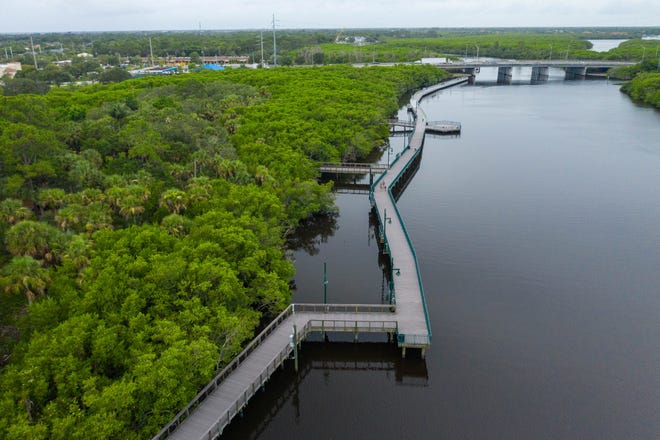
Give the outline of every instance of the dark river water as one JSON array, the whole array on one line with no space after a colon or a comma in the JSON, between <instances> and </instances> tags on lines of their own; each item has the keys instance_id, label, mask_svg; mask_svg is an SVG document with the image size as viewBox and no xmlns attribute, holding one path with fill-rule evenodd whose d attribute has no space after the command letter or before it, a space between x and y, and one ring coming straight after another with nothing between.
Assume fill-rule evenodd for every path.
<instances>
[{"instance_id":1,"label":"dark river water","mask_svg":"<svg viewBox=\"0 0 660 440\"><path fill-rule=\"evenodd\" d=\"M634 105L614 84L603 81L566 82L554 79L544 85L524 85L524 70L510 87L490 84L493 73L483 72L484 82L443 91L422 102L430 119L460 120L464 128L460 138L427 137L420 169L398 203L419 257L433 331L433 343L424 361L413 356L403 360L395 346L378 340L364 344L308 342L302 345L300 373L294 373L292 363L276 374L225 432L225 438L294 439L492 439L660 439L660 112ZM382 303L386 291L366 195L338 195L339 217L309 227L305 250L296 251L296 302L322 302L323 261L328 264L328 302ZM403 146L403 138L392 138L393 154Z\"/></svg>"}]
</instances>

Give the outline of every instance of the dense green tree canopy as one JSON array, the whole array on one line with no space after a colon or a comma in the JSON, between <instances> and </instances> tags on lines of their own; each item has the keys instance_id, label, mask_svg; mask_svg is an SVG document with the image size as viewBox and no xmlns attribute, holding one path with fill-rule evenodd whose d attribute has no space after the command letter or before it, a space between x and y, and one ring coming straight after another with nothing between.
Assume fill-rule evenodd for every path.
<instances>
[{"instance_id":1,"label":"dense green tree canopy","mask_svg":"<svg viewBox=\"0 0 660 440\"><path fill-rule=\"evenodd\" d=\"M2 319L0 392L0 438L90 438L149 438L249 341L261 320L270 319L289 304L293 264L284 256L286 234L316 214L335 212L330 186L317 183L316 161L362 158L387 138L386 119L398 108L397 99L407 91L442 79L446 74L433 67L248 69L164 78L151 78L77 88L53 88L45 95L0 96L0 278Z\"/></svg>"}]
</instances>

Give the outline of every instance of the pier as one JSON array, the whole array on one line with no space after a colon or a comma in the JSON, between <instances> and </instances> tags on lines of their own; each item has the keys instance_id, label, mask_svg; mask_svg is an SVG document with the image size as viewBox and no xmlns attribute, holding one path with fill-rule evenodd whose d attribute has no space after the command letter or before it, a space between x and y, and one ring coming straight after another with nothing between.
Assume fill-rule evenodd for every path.
<instances>
[{"instance_id":1,"label":"pier","mask_svg":"<svg viewBox=\"0 0 660 440\"><path fill-rule=\"evenodd\" d=\"M221 435L222 431L243 408L254 394L263 388L274 371L293 355L296 371L298 368L298 346L312 333L338 332L351 334L357 342L361 333L384 333L401 348L404 358L408 349L419 349L422 358L430 345L432 334L418 262L413 245L397 207L395 193L407 184L406 176L419 164L426 130L426 116L418 102L425 96L441 89L467 82L467 78L459 78L423 90L412 96L411 103L416 116L414 131L408 145L389 167L380 168L382 173L370 187L370 202L378 215L381 239L390 261L390 304L292 304L275 319L229 364L220 371L153 439L214 439ZM348 173L375 173L374 164L325 164L322 168L323 172Z\"/></svg>"},{"instance_id":2,"label":"pier","mask_svg":"<svg viewBox=\"0 0 660 440\"><path fill-rule=\"evenodd\" d=\"M424 129L426 133L435 134L460 134L461 129L461 125L459 122L451 121L427 121ZM410 133L416 129L416 121L390 120L389 122L391 134Z\"/></svg>"}]
</instances>

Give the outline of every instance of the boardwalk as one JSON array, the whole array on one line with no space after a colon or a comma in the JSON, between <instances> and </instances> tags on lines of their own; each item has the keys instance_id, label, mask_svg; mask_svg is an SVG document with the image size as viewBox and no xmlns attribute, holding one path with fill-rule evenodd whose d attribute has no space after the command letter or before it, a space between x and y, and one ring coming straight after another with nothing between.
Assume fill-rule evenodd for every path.
<instances>
[{"instance_id":1,"label":"boardwalk","mask_svg":"<svg viewBox=\"0 0 660 440\"><path fill-rule=\"evenodd\" d=\"M213 439L219 436L235 415L239 413L253 395L263 387L271 375L289 357L296 346L312 332L350 332L357 340L359 333L376 332L396 336L397 345L402 348L404 357L406 348L414 347L422 349L422 355L431 342L431 331L415 252L395 203L391 188L421 152L425 132L426 116L417 104L424 95L466 81L463 79L427 89L414 95L412 100L417 116L415 131L409 145L371 188L370 198L379 215L381 223L387 221L386 238L393 267L393 284L396 305L348 305L294 304L290 306L272 322L182 410L153 439Z\"/></svg>"},{"instance_id":2,"label":"boardwalk","mask_svg":"<svg viewBox=\"0 0 660 440\"><path fill-rule=\"evenodd\" d=\"M396 307L387 305L326 305L318 304L310 305L298 304L290 306L275 320L228 366L213 379L155 438L186 439L202 439L215 438L221 434L224 428L241 410L255 393L261 389L274 371L290 356L292 351L291 338L296 327L296 342L300 343L310 333L327 331L353 333L356 338L359 333L373 332L397 334Z\"/></svg>"}]
</instances>

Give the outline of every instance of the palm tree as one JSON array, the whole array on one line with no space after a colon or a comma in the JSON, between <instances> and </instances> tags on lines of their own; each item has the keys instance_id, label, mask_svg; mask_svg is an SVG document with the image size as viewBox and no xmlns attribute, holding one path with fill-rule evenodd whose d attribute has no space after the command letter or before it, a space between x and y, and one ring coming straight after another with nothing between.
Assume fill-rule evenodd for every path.
<instances>
[{"instance_id":1,"label":"palm tree","mask_svg":"<svg viewBox=\"0 0 660 440\"><path fill-rule=\"evenodd\" d=\"M42 216L45 210L50 209L58 209L62 207L65 201L66 193L63 189L57 188L41 189L37 196L37 205L40 207Z\"/></svg>"},{"instance_id":2,"label":"palm tree","mask_svg":"<svg viewBox=\"0 0 660 440\"><path fill-rule=\"evenodd\" d=\"M168 189L162 193L159 205L168 209L172 214L178 214L182 211L186 209L188 204L188 198L187 194L183 191L178 189Z\"/></svg>"},{"instance_id":3,"label":"palm tree","mask_svg":"<svg viewBox=\"0 0 660 440\"><path fill-rule=\"evenodd\" d=\"M28 219L32 216L32 212L28 208L24 207L21 201L16 199L9 198L0 202L0 222L5 223L11 226L20 221Z\"/></svg>"},{"instance_id":4,"label":"palm tree","mask_svg":"<svg viewBox=\"0 0 660 440\"><path fill-rule=\"evenodd\" d=\"M42 222L25 220L17 223L8 230L5 236L7 250L14 256L29 256L44 261L51 262L56 260L59 252L65 240L65 236L59 230L52 226Z\"/></svg>"},{"instance_id":5,"label":"palm tree","mask_svg":"<svg viewBox=\"0 0 660 440\"><path fill-rule=\"evenodd\" d=\"M42 268L38 261L29 256L14 257L2 270L0 278L0 284L6 294L24 294L31 305L38 295L44 295L47 286L51 280L47 269Z\"/></svg>"}]
</instances>

